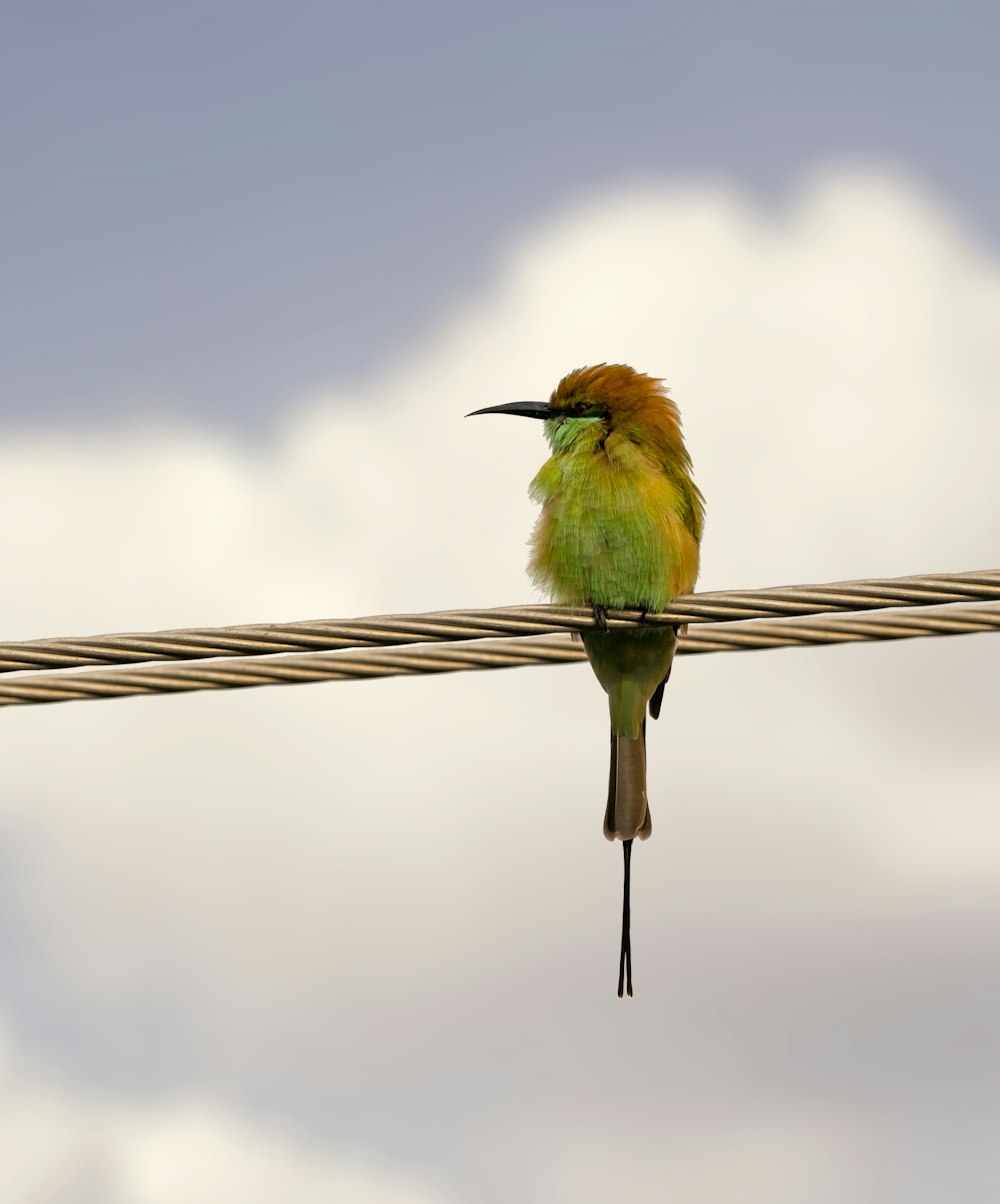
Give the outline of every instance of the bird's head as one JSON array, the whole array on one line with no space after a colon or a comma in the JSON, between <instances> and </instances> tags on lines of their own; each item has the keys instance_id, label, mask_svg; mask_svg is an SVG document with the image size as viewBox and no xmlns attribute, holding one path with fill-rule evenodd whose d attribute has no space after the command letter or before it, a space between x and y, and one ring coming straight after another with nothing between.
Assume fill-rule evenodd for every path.
<instances>
[{"instance_id":1,"label":"bird's head","mask_svg":"<svg viewBox=\"0 0 1000 1204\"><path fill-rule=\"evenodd\" d=\"M640 435L645 431L679 439L679 416L675 404L665 393L661 381L638 372L624 364L601 364L574 370L562 379L547 402L512 402L478 410L467 416L491 413L503 413L546 420L548 440L558 449L596 438L602 441L613 429Z\"/></svg>"}]
</instances>

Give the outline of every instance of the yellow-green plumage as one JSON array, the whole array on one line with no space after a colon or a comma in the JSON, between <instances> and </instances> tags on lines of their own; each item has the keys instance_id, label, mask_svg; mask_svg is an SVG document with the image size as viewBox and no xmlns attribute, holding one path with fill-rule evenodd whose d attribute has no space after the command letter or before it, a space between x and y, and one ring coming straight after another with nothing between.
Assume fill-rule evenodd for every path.
<instances>
[{"instance_id":1,"label":"yellow-green plumage","mask_svg":"<svg viewBox=\"0 0 1000 1204\"><path fill-rule=\"evenodd\" d=\"M569 373L552 394L545 429L553 453L532 482L531 494L544 508L532 539L533 551L529 572L559 602L663 609L676 594L691 590L697 578L704 503L690 476L691 464L682 439L677 407L661 388L661 382L621 365L602 365Z\"/></svg>"},{"instance_id":2,"label":"yellow-green plumage","mask_svg":"<svg viewBox=\"0 0 1000 1204\"><path fill-rule=\"evenodd\" d=\"M596 614L610 608L667 609L675 596L693 590L698 572L704 503L691 477L691 464L682 439L678 410L658 381L623 365L602 365L575 370L561 381L547 403L512 403L477 412L506 412L543 419L552 454L531 483L531 496L543 507L533 535L529 573L558 603L594 606ZM652 627L621 631L594 628L582 636L588 658L609 698L612 754L604 834L625 841L626 887L621 967L630 951L628 932L628 869L632 838L646 838L651 830L645 783L645 712L648 704L655 719L676 646L677 634L672 627Z\"/></svg>"},{"instance_id":3,"label":"yellow-green plumage","mask_svg":"<svg viewBox=\"0 0 1000 1204\"><path fill-rule=\"evenodd\" d=\"M692 590L698 573L703 501L690 476L691 465L681 436L678 410L656 380L621 365L604 365L575 371L563 379L551 397L546 432L553 453L531 484L531 496L543 506L532 540L531 575L557 602L606 608L635 607L650 611L665 610L676 595ZM642 742L645 710L650 698L668 675L677 639L672 628L652 628L636 632L589 631L583 638L587 654L609 698L613 736ZM649 836L650 828L644 773L630 772L625 782L612 766L605 834L623 839ZM634 769L638 751L613 748L613 760Z\"/></svg>"}]
</instances>

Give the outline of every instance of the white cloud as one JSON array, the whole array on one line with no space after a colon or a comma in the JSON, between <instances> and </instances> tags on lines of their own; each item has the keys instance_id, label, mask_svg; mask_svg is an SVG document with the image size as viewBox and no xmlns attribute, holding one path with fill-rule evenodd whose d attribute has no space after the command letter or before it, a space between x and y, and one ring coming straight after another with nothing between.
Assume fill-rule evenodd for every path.
<instances>
[{"instance_id":1,"label":"white cloud","mask_svg":"<svg viewBox=\"0 0 1000 1204\"><path fill-rule=\"evenodd\" d=\"M220 1200L238 1200L246 1204L270 1204L283 1198L306 1204L341 1200L359 1204L443 1204L446 1197L419 1172L407 1174L349 1150L328 1150L274 1126L246 1117L192 1094L167 1102L142 1102L69 1087L18 1055L7 1038L0 1045L0 1197L15 1204L72 1204L85 1199L95 1204L166 1204L181 1200L195 1204L213 1204Z\"/></svg>"},{"instance_id":2,"label":"white cloud","mask_svg":"<svg viewBox=\"0 0 1000 1204\"><path fill-rule=\"evenodd\" d=\"M264 1078L306 1085L342 1105L361 1084L380 1099L370 1125L407 1127L406 1087L440 1102L441 1126L460 1129L470 1093L536 1091L558 1112L572 1067L646 1029L652 1092L666 1115L695 1083L740 1081L740 1090L822 1091L834 1066L854 1068L849 1090L866 1095L864 1063L836 1045L845 1016L870 1059L893 1022L870 994L905 1005L912 971L874 949L917 950L934 988L912 1031L918 1051L955 1004L935 969L944 957L960 993L980 990L978 961L1000 909L995 717L1000 641L978 640L700 659L680 664L649 754L656 836L636 862L636 1000L626 1013L613 997L619 857L599 836L606 749L603 697L584 668L7 711L0 794L21 926L66 991L67 1008L116 1008L143 1034L142 1000L178 1015L205 1073L234 1088ZM251 452L194 431L8 436L0 450L0 501L9 574L0 614L7 637L496 604L526 599L527 483L544 453L537 429L504 419L461 420L476 406L546 393L566 370L586 362L621 359L669 379L709 505L702 586L712 588L995 566L1000 538L996 451L1000 441L1000 266L944 209L892 174L836 170L813 179L781 213L765 212L715 183L627 188L561 215L511 247L489 292L442 323L434 341L349 394L331 388L292 408L275 446ZM787 1003L803 963L814 978L803 1016ZM619 1071L602 1059L579 1090L600 1095ZM789 1041L806 1085L785 1082ZM728 1049L732 1063L705 1068L713 1050Z\"/></svg>"}]
</instances>

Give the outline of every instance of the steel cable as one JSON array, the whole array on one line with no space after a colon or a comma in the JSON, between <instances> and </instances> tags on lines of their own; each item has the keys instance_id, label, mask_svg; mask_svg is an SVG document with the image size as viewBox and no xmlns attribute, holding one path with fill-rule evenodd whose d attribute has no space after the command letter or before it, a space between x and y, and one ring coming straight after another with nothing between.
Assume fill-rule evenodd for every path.
<instances>
[{"instance_id":1,"label":"steel cable","mask_svg":"<svg viewBox=\"0 0 1000 1204\"><path fill-rule=\"evenodd\" d=\"M370 617L344 621L324 620L47 639L0 643L0 673L93 666L248 656L492 638L499 635L516 636L543 635L584 630L595 623L589 610L541 605ZM647 624L704 624L773 617L1000 600L1000 569L975 572L767 588L758 590L710 592L678 597L668 612L644 617ZM609 626L626 627L640 617L637 611L610 611Z\"/></svg>"},{"instance_id":2,"label":"steel cable","mask_svg":"<svg viewBox=\"0 0 1000 1204\"><path fill-rule=\"evenodd\" d=\"M392 651L364 650L259 657L183 665L158 665L143 669L99 669L81 673L28 674L0 681L0 705L19 705L167 693L473 670L506 668L580 661L586 659L581 644L563 636L441 645ZM953 606L914 615L899 614L883 617L814 618L718 624L690 629L680 642L679 653L688 654L887 640L1000 631L1000 605L965 606Z\"/></svg>"}]
</instances>

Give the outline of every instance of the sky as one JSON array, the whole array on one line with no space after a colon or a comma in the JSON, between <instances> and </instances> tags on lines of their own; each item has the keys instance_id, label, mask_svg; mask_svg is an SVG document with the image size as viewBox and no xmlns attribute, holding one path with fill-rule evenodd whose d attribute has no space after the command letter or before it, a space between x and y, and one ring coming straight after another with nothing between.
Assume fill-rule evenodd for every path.
<instances>
[{"instance_id":1,"label":"sky","mask_svg":"<svg viewBox=\"0 0 1000 1204\"><path fill-rule=\"evenodd\" d=\"M442 310L476 301L523 230L578 199L619 183L714 173L763 202L780 204L813 162L843 158L898 162L950 201L955 217L995 241L1000 235L1000 166L992 150L1000 87L994 67L1000 12L987 0L834 0L624 0L620 3L367 3L103 3L12 5L0 54L0 130L5 162L2 311L5 420L127 421L138 414L187 415L249 431L271 430L292 398L322 382L358 382L427 341Z\"/></svg>"},{"instance_id":2,"label":"sky","mask_svg":"<svg viewBox=\"0 0 1000 1204\"><path fill-rule=\"evenodd\" d=\"M526 488L545 451L534 424L461 416L476 407L546 394L568 369L617 360L667 378L708 505L701 589L999 567L1000 309L996 163L987 134L999 87L989 61L993 6L765 4L594 7L436 6L105 6L18 9L1 74L11 177L0 452L4 639L507 604L534 600L523 571L533 512ZM648 750L654 836L633 859L634 1000L615 998L621 855L601 838L607 749L605 701L587 665L6 710L0 781L0 1197L21 1204L352 1199L364 1204L685 1199L692 1204L993 1201L999 1188L1000 759L995 740L1000 640L983 636L681 660Z\"/></svg>"}]
</instances>

